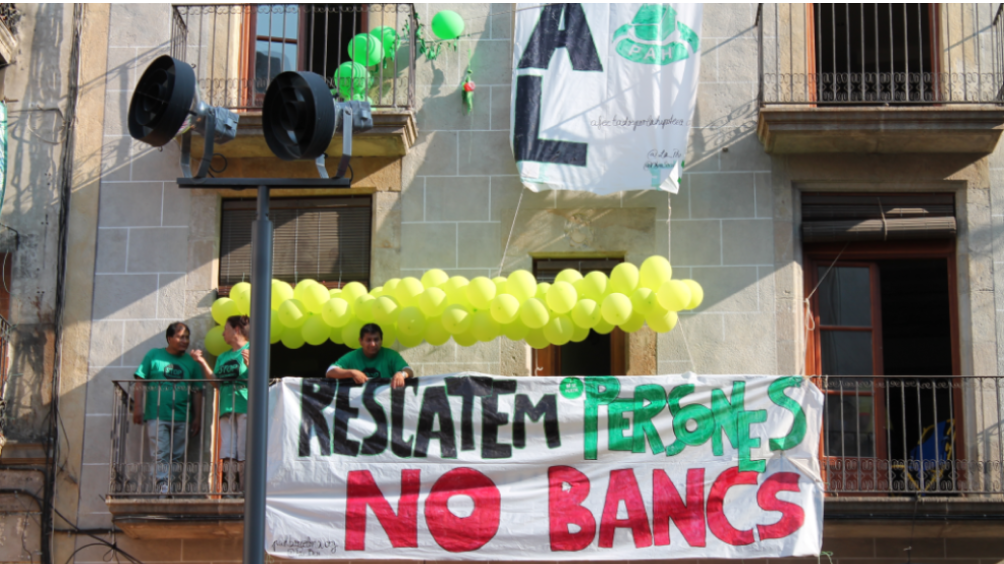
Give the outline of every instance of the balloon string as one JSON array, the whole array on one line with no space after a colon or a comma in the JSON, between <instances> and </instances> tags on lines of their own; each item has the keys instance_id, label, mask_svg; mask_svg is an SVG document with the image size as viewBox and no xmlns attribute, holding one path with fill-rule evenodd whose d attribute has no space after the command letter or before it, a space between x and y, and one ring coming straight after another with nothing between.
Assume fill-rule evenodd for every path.
<instances>
[{"instance_id":1,"label":"balloon string","mask_svg":"<svg viewBox=\"0 0 1004 564\"><path fill-rule=\"evenodd\" d=\"M513 221L510 230L500 263L498 276L501 276L505 260L511 239L523 196L526 189L525 186L521 189L520 195L514 215Z\"/></svg>"},{"instance_id":2,"label":"balloon string","mask_svg":"<svg viewBox=\"0 0 1004 564\"><path fill-rule=\"evenodd\" d=\"M696 364L694 361L689 348L689 344L683 327L682 316L678 320L678 325L685 344L685 347L690 365L695 373L697 372Z\"/></svg>"},{"instance_id":3,"label":"balloon string","mask_svg":"<svg viewBox=\"0 0 1004 564\"><path fill-rule=\"evenodd\" d=\"M801 358L802 368L800 371L804 376L806 369L806 358L808 351L808 342L810 333L816 329L815 320L811 308L811 299L818 289L837 263L850 242L847 242L831 263L815 286L804 300L805 321L804 325L806 329L804 343L805 344L804 353Z\"/></svg>"}]
</instances>

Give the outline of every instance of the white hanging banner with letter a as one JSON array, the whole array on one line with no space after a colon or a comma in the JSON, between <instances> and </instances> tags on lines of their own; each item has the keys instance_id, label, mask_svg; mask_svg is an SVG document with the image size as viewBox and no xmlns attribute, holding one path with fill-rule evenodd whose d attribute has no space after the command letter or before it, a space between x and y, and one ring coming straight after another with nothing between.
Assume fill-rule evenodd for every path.
<instances>
[{"instance_id":1,"label":"white hanging banner with letter a","mask_svg":"<svg viewBox=\"0 0 1004 564\"><path fill-rule=\"evenodd\" d=\"M518 4L513 62L514 75L512 95L512 147L523 184L533 190L576 190L604 194L627 190L658 189L678 193L680 173L685 157L698 83L702 8L700 4L601 4Z\"/></svg>"}]
</instances>

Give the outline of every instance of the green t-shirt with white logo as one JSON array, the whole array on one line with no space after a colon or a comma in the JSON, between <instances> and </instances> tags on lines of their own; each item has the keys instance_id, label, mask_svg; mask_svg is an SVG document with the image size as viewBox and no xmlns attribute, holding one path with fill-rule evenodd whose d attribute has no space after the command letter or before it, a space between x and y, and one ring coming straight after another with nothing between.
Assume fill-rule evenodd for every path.
<instances>
[{"instance_id":1,"label":"green t-shirt with white logo","mask_svg":"<svg viewBox=\"0 0 1004 564\"><path fill-rule=\"evenodd\" d=\"M214 371L214 378L235 381L231 383L221 383L220 388L220 414L224 415L229 413L246 414L248 393L247 388L248 368L242 356L241 351L248 349L249 343L237 350L229 350L220 354L217 358Z\"/></svg>"},{"instance_id":2,"label":"green t-shirt with white logo","mask_svg":"<svg viewBox=\"0 0 1004 564\"><path fill-rule=\"evenodd\" d=\"M369 378L391 378L397 373L408 367L407 363L399 353L393 349L381 348L373 358L367 357L361 348L347 353L331 366L343 369L351 369L360 370Z\"/></svg>"},{"instance_id":3,"label":"green t-shirt with white logo","mask_svg":"<svg viewBox=\"0 0 1004 564\"><path fill-rule=\"evenodd\" d=\"M142 362L135 372L137 378L145 380L146 396L144 415L144 421L156 419L164 421L183 423L189 420L190 392L201 389L201 383L192 382L200 379L201 369L194 359L186 352L179 355L173 355L165 349L152 349L145 355ZM172 381L155 383L151 381L166 381Z\"/></svg>"}]
</instances>

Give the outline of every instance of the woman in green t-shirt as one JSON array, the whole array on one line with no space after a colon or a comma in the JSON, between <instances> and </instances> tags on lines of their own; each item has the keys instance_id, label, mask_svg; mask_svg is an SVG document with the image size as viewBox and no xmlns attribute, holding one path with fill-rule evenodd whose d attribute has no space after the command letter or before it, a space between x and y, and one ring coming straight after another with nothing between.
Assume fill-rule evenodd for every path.
<instances>
[{"instance_id":1,"label":"woman in green t-shirt","mask_svg":"<svg viewBox=\"0 0 1004 564\"><path fill-rule=\"evenodd\" d=\"M247 407L247 388L249 353L248 343L250 322L248 316L231 316L224 325L223 338L232 349L222 353L216 358L215 369L211 369L201 350L192 351L191 356L201 365L206 378L213 378L227 381L219 385L220 395L220 457L223 463L225 491L236 492L241 490L246 441Z\"/></svg>"}]
</instances>

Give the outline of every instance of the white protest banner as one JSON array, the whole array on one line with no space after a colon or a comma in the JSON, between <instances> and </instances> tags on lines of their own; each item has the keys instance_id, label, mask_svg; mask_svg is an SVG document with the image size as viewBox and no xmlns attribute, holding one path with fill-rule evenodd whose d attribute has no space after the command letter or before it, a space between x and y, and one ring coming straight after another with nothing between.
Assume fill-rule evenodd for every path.
<instances>
[{"instance_id":1,"label":"white protest banner","mask_svg":"<svg viewBox=\"0 0 1004 564\"><path fill-rule=\"evenodd\" d=\"M579 190L605 194L626 190L660 189L678 193L680 172L685 158L698 83L702 4L597 3L593 4L518 4L514 36L512 108L512 147L523 184L531 189Z\"/></svg>"},{"instance_id":2,"label":"white protest banner","mask_svg":"<svg viewBox=\"0 0 1004 564\"><path fill-rule=\"evenodd\" d=\"M265 550L277 557L310 559L633 560L687 558L755 558L818 555L821 548L823 496L817 461L823 397L812 383L800 377L752 376L551 377L517 378L465 373L409 379L405 387L391 391L388 379L373 379L361 387L349 381L286 379L271 388Z\"/></svg>"}]
</instances>

